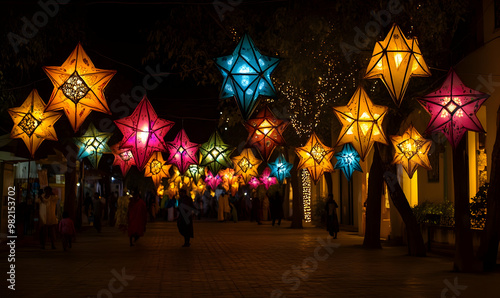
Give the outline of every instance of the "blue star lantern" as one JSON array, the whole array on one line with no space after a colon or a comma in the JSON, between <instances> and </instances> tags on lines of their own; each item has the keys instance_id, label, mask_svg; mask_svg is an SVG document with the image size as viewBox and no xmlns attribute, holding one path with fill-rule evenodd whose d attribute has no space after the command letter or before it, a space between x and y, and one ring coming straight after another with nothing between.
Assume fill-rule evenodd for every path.
<instances>
[{"instance_id":1,"label":"blue star lantern","mask_svg":"<svg viewBox=\"0 0 500 298\"><path fill-rule=\"evenodd\" d=\"M271 172L270 176L276 177L279 183L281 184L285 178L290 177L291 177L290 172L293 166L294 165L286 161L284 156L281 153L276 160L272 163L269 163L269 167L271 168Z\"/></svg>"},{"instance_id":2,"label":"blue star lantern","mask_svg":"<svg viewBox=\"0 0 500 298\"><path fill-rule=\"evenodd\" d=\"M272 97L276 96L276 91L271 81L270 75L278 64L280 59L262 55L255 46L251 38L245 34L241 39L232 55L216 58L215 62L223 76L223 83L220 98L226 98L234 96L236 100L244 120L248 120L257 105L257 100L259 95L269 96Z\"/></svg>"},{"instance_id":3,"label":"blue star lantern","mask_svg":"<svg viewBox=\"0 0 500 298\"><path fill-rule=\"evenodd\" d=\"M112 133L106 133L98 131L92 123L91 123L86 131L82 137L78 137L74 138L74 142L80 148L77 158L80 159L87 157L90 162L94 168L97 168L99 162L101 158L103 153L111 153L111 150L107 144L108 140L112 137Z\"/></svg>"},{"instance_id":4,"label":"blue star lantern","mask_svg":"<svg viewBox=\"0 0 500 298\"><path fill-rule=\"evenodd\" d=\"M349 142L343 146L343 150L333 155L337 158L337 162L334 167L336 169L341 169L346 177L349 182L352 177L352 173L356 170L362 172L362 168L361 168L359 163L360 157L357 151L353 147Z\"/></svg>"}]
</instances>

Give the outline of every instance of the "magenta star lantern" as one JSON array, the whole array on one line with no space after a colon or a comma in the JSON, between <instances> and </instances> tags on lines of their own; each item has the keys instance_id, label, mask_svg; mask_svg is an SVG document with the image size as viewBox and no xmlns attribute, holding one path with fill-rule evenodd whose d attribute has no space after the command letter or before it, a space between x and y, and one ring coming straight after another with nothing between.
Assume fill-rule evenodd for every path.
<instances>
[{"instance_id":1,"label":"magenta star lantern","mask_svg":"<svg viewBox=\"0 0 500 298\"><path fill-rule=\"evenodd\" d=\"M138 169L142 170L155 151L163 152L167 151L166 145L164 141L164 137L174 124L174 122L159 118L153 108L146 96L145 96L135 109L131 116L114 121L124 136L119 149L130 149L135 160Z\"/></svg>"},{"instance_id":2,"label":"magenta star lantern","mask_svg":"<svg viewBox=\"0 0 500 298\"><path fill-rule=\"evenodd\" d=\"M208 169L205 180L205 183L213 190L215 190L217 187L222 181L222 180L219 175L214 176Z\"/></svg>"},{"instance_id":3,"label":"magenta star lantern","mask_svg":"<svg viewBox=\"0 0 500 298\"><path fill-rule=\"evenodd\" d=\"M260 179L261 183L265 186L266 190L267 188L268 190L271 185L277 184L277 179L276 177L272 177L270 176L271 172L270 168L268 167L267 166L260 177Z\"/></svg>"},{"instance_id":4,"label":"magenta star lantern","mask_svg":"<svg viewBox=\"0 0 500 298\"><path fill-rule=\"evenodd\" d=\"M120 149L120 143L110 146L110 148L115 158L113 164L111 165L115 166L119 166L122 172L122 176L123 174L124 178L132 165L135 165L135 161L131 151L129 150L131 149Z\"/></svg>"},{"instance_id":5,"label":"magenta star lantern","mask_svg":"<svg viewBox=\"0 0 500 298\"><path fill-rule=\"evenodd\" d=\"M441 87L437 90L419 99L420 104L430 113L431 119L427 127L426 132L441 132L445 134L453 149L457 146L460 141L467 130L479 132L485 132L476 115L476 113L489 95L472 89L465 86L452 68Z\"/></svg>"},{"instance_id":6,"label":"magenta star lantern","mask_svg":"<svg viewBox=\"0 0 500 298\"><path fill-rule=\"evenodd\" d=\"M198 150L198 144L191 142L183 129L177 134L177 135L173 142L167 142L167 146L170 156L166 162L170 164L174 164L178 168L181 173L185 173L189 165L197 164L197 157L196 153Z\"/></svg>"},{"instance_id":7,"label":"magenta star lantern","mask_svg":"<svg viewBox=\"0 0 500 298\"><path fill-rule=\"evenodd\" d=\"M250 187L255 189L261 184L258 178L254 177L252 177L248 183L248 184Z\"/></svg>"}]
</instances>

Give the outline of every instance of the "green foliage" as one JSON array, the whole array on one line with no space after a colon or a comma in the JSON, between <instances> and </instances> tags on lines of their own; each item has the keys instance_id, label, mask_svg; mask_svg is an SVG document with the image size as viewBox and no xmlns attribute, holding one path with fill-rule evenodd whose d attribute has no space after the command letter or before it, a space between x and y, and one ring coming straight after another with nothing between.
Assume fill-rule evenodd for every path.
<instances>
[{"instance_id":1,"label":"green foliage","mask_svg":"<svg viewBox=\"0 0 500 298\"><path fill-rule=\"evenodd\" d=\"M435 203L426 201L413 207L412 209L418 223L426 223L438 225L451 226L453 225L454 209L454 205L452 202L448 201L441 203Z\"/></svg>"},{"instance_id":2,"label":"green foliage","mask_svg":"<svg viewBox=\"0 0 500 298\"><path fill-rule=\"evenodd\" d=\"M484 229L486 221L487 207L487 193L489 186L489 182L480 187L476 195L472 198L472 202L470 204L470 208L471 216L470 214L471 223L471 227L475 229Z\"/></svg>"}]
</instances>

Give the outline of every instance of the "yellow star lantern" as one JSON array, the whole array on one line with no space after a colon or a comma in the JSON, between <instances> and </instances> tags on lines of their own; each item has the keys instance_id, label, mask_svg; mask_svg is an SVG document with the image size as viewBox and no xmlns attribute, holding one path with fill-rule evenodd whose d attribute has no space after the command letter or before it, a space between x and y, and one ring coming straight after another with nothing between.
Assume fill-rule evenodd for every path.
<instances>
[{"instance_id":1,"label":"yellow star lantern","mask_svg":"<svg viewBox=\"0 0 500 298\"><path fill-rule=\"evenodd\" d=\"M336 146L339 146L348 143L352 143L354 147L359 154L363 161L372 147L374 142L379 142L388 145L387 140L382 129L382 122L388 108L384 106L374 105L362 87L358 87L355 93L346 106L333 107L335 114L343 126L340 133Z\"/></svg>"},{"instance_id":2,"label":"yellow star lantern","mask_svg":"<svg viewBox=\"0 0 500 298\"><path fill-rule=\"evenodd\" d=\"M380 78L383 81L397 106L399 107L401 103L408 85L410 78L415 76L424 77L432 75L424 60L416 38L407 39L398 26L394 24L385 39L376 43L366 73L365 78L370 79Z\"/></svg>"},{"instance_id":3,"label":"yellow star lantern","mask_svg":"<svg viewBox=\"0 0 500 298\"><path fill-rule=\"evenodd\" d=\"M57 136L54 127L55 122L63 115L59 112L44 112L45 108L45 104L39 95L36 89L34 88L20 107L10 108L8 111L14 123L10 137L13 138L22 138L27 147L33 159L36 151L45 139L57 141Z\"/></svg>"},{"instance_id":4,"label":"yellow star lantern","mask_svg":"<svg viewBox=\"0 0 500 298\"><path fill-rule=\"evenodd\" d=\"M225 170L220 170L219 174L222 180L222 185L225 190L231 192L232 196L236 196L235 195L239 188L239 177L241 176L236 175L234 169L230 168L226 168Z\"/></svg>"},{"instance_id":5,"label":"yellow star lantern","mask_svg":"<svg viewBox=\"0 0 500 298\"><path fill-rule=\"evenodd\" d=\"M324 172L330 172L334 170L331 160L333 156L334 152L333 148L328 147L323 144L314 132L309 139L304 147L300 147L295 149L296 153L300 159L298 169L299 170L306 168L309 172L315 184L317 182Z\"/></svg>"},{"instance_id":6,"label":"yellow star lantern","mask_svg":"<svg viewBox=\"0 0 500 298\"><path fill-rule=\"evenodd\" d=\"M167 165L161 153L162 152L154 152L145 167L145 177L150 177L152 178L156 188L158 188L161 183L163 178L169 177L169 170L172 165Z\"/></svg>"},{"instance_id":7,"label":"yellow star lantern","mask_svg":"<svg viewBox=\"0 0 500 298\"><path fill-rule=\"evenodd\" d=\"M53 83L54 87L51 97L45 111L65 110L64 111L76 133L83 122L92 110L109 114L111 114L104 96L104 89L116 72L115 70L104 70L95 68L89 57L85 52L79 43L76 48L67 59L62 66L48 66L43 68L46 73Z\"/></svg>"},{"instance_id":8,"label":"yellow star lantern","mask_svg":"<svg viewBox=\"0 0 500 298\"><path fill-rule=\"evenodd\" d=\"M261 160L257 159L253 153L251 148L245 148L240 155L233 158L232 159L236 171L236 175L241 175L245 184L247 184L250 179L259 175L257 170L259 166L262 162Z\"/></svg>"},{"instance_id":9,"label":"yellow star lantern","mask_svg":"<svg viewBox=\"0 0 500 298\"><path fill-rule=\"evenodd\" d=\"M432 170L428 157L428 153L432 145L432 141L424 139L414 127L410 123L410 126L402 136L391 136L391 140L395 150L394 158L392 164L401 164L407 173L410 179L411 179L414 173L419 165L428 170Z\"/></svg>"}]
</instances>

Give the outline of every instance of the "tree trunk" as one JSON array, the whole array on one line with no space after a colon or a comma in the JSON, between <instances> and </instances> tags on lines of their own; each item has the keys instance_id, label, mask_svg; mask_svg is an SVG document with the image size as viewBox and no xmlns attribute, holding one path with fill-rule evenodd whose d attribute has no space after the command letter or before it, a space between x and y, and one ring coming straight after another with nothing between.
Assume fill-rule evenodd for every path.
<instances>
[{"instance_id":1,"label":"tree trunk","mask_svg":"<svg viewBox=\"0 0 500 298\"><path fill-rule=\"evenodd\" d=\"M381 249L380 238L381 205L381 198L384 180L383 179L383 172L382 163L377 144L374 145L375 150L372 163L369 174L368 186L368 192L366 212L366 230L363 245L366 248L374 248Z\"/></svg>"},{"instance_id":2,"label":"tree trunk","mask_svg":"<svg viewBox=\"0 0 500 298\"><path fill-rule=\"evenodd\" d=\"M331 172L324 172L324 177L326 182L327 190L327 194L333 194L333 189L332 176Z\"/></svg>"},{"instance_id":3,"label":"tree trunk","mask_svg":"<svg viewBox=\"0 0 500 298\"><path fill-rule=\"evenodd\" d=\"M500 167L500 127L499 123L500 119L500 106L497 112L497 132L492 154L492 161L490 177L490 183L487 194L487 217L485 227L484 236L481 240L481 246L479 252L479 256L483 263L484 270L491 271L495 269L497 259L500 235L499 237L500 221L500 175L499 171Z\"/></svg>"},{"instance_id":4,"label":"tree trunk","mask_svg":"<svg viewBox=\"0 0 500 298\"><path fill-rule=\"evenodd\" d=\"M454 185L455 207L455 249L454 270L461 272L469 272L474 271L474 260L472 238L472 233L470 229L470 211L468 193L467 168L466 139L464 136L453 152L453 177Z\"/></svg>"},{"instance_id":5,"label":"tree trunk","mask_svg":"<svg viewBox=\"0 0 500 298\"><path fill-rule=\"evenodd\" d=\"M303 217L303 207L302 186L299 180L299 172L297 169L299 159L295 158L293 167L291 171L291 180L293 192L293 200L292 205L293 211L291 228L298 229L304 228L302 223Z\"/></svg>"},{"instance_id":6,"label":"tree trunk","mask_svg":"<svg viewBox=\"0 0 500 298\"><path fill-rule=\"evenodd\" d=\"M70 218L74 221L76 220L75 204L77 192L76 191L76 187L77 181L76 176L76 169L74 161L68 159L67 166L67 170L65 174L65 192L64 207L64 211L67 211Z\"/></svg>"},{"instance_id":7,"label":"tree trunk","mask_svg":"<svg viewBox=\"0 0 500 298\"><path fill-rule=\"evenodd\" d=\"M426 256L426 249L418 223L415 216L401 187L394 172L386 171L384 174L385 181L388 187L389 193L394 205L405 223L408 241L408 252L410 256L417 256L422 257Z\"/></svg>"}]
</instances>

